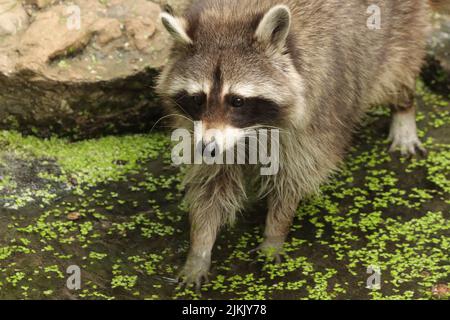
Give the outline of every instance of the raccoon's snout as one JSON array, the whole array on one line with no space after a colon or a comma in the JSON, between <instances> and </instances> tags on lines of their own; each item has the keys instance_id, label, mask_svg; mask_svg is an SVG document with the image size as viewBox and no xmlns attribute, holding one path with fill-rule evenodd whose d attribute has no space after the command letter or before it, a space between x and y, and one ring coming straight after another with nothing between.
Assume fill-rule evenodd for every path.
<instances>
[{"instance_id":1,"label":"raccoon's snout","mask_svg":"<svg viewBox=\"0 0 450 320\"><path fill-rule=\"evenodd\" d=\"M214 125L207 122L202 122L202 139L207 149L202 149L205 151L215 151L215 153L221 153L226 150L234 148L240 139L245 135L244 130L229 125L223 124L218 124Z\"/></svg>"}]
</instances>

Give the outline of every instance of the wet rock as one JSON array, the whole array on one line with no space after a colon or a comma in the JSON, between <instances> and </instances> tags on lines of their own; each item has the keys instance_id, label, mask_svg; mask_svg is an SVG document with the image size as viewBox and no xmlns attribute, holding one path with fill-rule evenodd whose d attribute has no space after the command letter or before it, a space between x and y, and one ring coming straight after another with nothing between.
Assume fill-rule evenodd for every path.
<instances>
[{"instance_id":1,"label":"wet rock","mask_svg":"<svg viewBox=\"0 0 450 320\"><path fill-rule=\"evenodd\" d=\"M28 16L21 4L19 0L8 0L0 2L0 36L14 35L23 29L28 25Z\"/></svg>"},{"instance_id":2,"label":"wet rock","mask_svg":"<svg viewBox=\"0 0 450 320\"><path fill-rule=\"evenodd\" d=\"M119 38L122 36L122 26L120 22L116 19L101 19L97 24L95 29L98 34L97 40L100 45L104 46L110 43L110 42Z\"/></svg>"},{"instance_id":3,"label":"wet rock","mask_svg":"<svg viewBox=\"0 0 450 320\"><path fill-rule=\"evenodd\" d=\"M150 37L155 33L156 29L155 24L151 21L146 21L141 18L131 19L126 22L126 29L129 37L133 39L134 44L137 49L142 51L148 47Z\"/></svg>"},{"instance_id":4,"label":"wet rock","mask_svg":"<svg viewBox=\"0 0 450 320\"><path fill-rule=\"evenodd\" d=\"M92 136L98 133L113 133L124 130L136 132L150 128L160 115L160 105L152 90L156 75L165 62L169 49L170 39L159 22L160 4L144 0L111 0L107 2L84 0L77 0L69 2L28 1L31 24L26 23L28 16L19 2L14 16L24 17L20 23L12 18L7 20L1 19L0 28L6 35L0 43L0 128L15 129L42 135L49 135L54 132L79 137ZM18 32L14 25L25 26ZM46 5L45 11L37 9Z\"/></svg>"},{"instance_id":5,"label":"wet rock","mask_svg":"<svg viewBox=\"0 0 450 320\"><path fill-rule=\"evenodd\" d=\"M46 72L43 70L51 60L77 52L85 48L90 41L95 31L93 27L95 20L95 16L91 13L85 14L84 21L81 25L80 29L71 26L67 19L68 12L66 7L61 5L43 13L37 15L34 21L27 30L20 40L17 47L20 56L17 60L16 71L28 70L37 73Z\"/></svg>"}]
</instances>

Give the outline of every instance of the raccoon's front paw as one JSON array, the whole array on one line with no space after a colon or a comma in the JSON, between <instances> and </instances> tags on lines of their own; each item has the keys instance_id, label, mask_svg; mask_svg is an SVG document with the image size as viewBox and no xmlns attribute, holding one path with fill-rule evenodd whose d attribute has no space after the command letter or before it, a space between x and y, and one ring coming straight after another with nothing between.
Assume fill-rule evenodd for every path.
<instances>
[{"instance_id":1,"label":"raccoon's front paw","mask_svg":"<svg viewBox=\"0 0 450 320\"><path fill-rule=\"evenodd\" d=\"M195 255L189 255L187 260L183 268L179 274L177 280L180 283L181 287L190 287L194 284L196 289L198 292L203 284L208 282L208 275L211 261L210 257L203 257Z\"/></svg>"},{"instance_id":2,"label":"raccoon's front paw","mask_svg":"<svg viewBox=\"0 0 450 320\"><path fill-rule=\"evenodd\" d=\"M285 254L283 249L284 241L284 240L277 239L273 238L265 238L263 242L255 249L250 252L257 252L261 255L268 259L268 260L273 261L279 265L282 261L282 257Z\"/></svg>"}]
</instances>

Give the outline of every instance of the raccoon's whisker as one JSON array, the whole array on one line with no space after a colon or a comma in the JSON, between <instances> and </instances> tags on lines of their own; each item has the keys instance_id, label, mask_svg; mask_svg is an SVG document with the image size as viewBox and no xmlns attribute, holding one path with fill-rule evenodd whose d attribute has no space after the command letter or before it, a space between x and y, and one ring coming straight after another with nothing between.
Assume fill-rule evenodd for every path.
<instances>
[{"instance_id":1,"label":"raccoon's whisker","mask_svg":"<svg viewBox=\"0 0 450 320\"><path fill-rule=\"evenodd\" d=\"M182 118L187 120L193 124L194 124L194 123L193 119L188 116L187 116L180 114L175 114L177 113L171 115L175 115Z\"/></svg>"},{"instance_id":2,"label":"raccoon's whisker","mask_svg":"<svg viewBox=\"0 0 450 320\"><path fill-rule=\"evenodd\" d=\"M277 130L281 133L291 134L292 133L282 128L274 126L264 126L269 129L273 129Z\"/></svg>"},{"instance_id":3,"label":"raccoon's whisker","mask_svg":"<svg viewBox=\"0 0 450 320\"><path fill-rule=\"evenodd\" d=\"M267 125L261 125L263 124L257 125L259 124L251 126L250 126L245 129L272 129L285 130L279 127Z\"/></svg>"},{"instance_id":4,"label":"raccoon's whisker","mask_svg":"<svg viewBox=\"0 0 450 320\"><path fill-rule=\"evenodd\" d=\"M178 127L174 126L160 126L160 128L167 128L175 130L179 129ZM186 130L191 134L194 134L194 131L193 130L188 128L183 128Z\"/></svg>"},{"instance_id":5,"label":"raccoon's whisker","mask_svg":"<svg viewBox=\"0 0 450 320\"><path fill-rule=\"evenodd\" d=\"M279 131L281 133L291 135L291 133L287 131L286 130L275 126L259 125L255 125L243 129L245 134L246 133L253 131L251 130L266 129L275 129Z\"/></svg>"},{"instance_id":6,"label":"raccoon's whisker","mask_svg":"<svg viewBox=\"0 0 450 320\"><path fill-rule=\"evenodd\" d=\"M172 117L180 117L190 121L193 123L193 121L187 117L179 114L177 114L173 113L175 114L170 114L162 117L156 121L156 122L153 126L150 131L151 134L152 132L158 124L158 123L167 118Z\"/></svg>"}]
</instances>

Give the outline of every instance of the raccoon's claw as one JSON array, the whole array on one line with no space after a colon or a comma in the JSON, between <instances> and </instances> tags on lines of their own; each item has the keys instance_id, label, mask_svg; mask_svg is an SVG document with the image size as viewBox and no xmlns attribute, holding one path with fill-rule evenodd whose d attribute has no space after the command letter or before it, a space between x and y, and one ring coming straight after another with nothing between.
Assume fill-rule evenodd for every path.
<instances>
[{"instance_id":1,"label":"raccoon's claw","mask_svg":"<svg viewBox=\"0 0 450 320\"><path fill-rule=\"evenodd\" d=\"M392 141L391 147L390 147L388 152L393 153L399 150L402 156L409 158L416 156L418 152L422 156L427 156L427 150L423 146L418 137L408 138L410 139L405 139L401 137L394 137L389 139Z\"/></svg>"},{"instance_id":2,"label":"raccoon's claw","mask_svg":"<svg viewBox=\"0 0 450 320\"><path fill-rule=\"evenodd\" d=\"M189 256L183 268L179 274L177 278L178 283L180 288L189 288L194 286L197 293L199 293L202 285L209 282L208 276L210 264L210 259L194 256Z\"/></svg>"}]
</instances>

